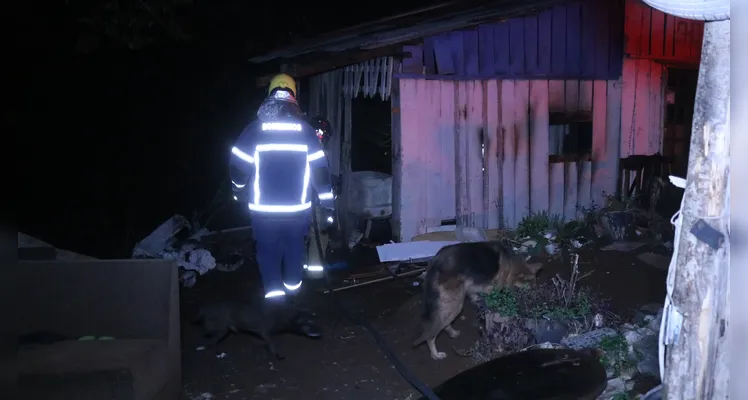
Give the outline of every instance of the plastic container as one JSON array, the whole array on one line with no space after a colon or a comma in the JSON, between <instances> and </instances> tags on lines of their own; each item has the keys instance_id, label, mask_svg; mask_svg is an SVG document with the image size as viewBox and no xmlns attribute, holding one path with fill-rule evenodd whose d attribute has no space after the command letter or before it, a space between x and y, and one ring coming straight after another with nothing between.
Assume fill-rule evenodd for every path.
<instances>
[{"instance_id":1,"label":"plastic container","mask_svg":"<svg viewBox=\"0 0 748 400\"><path fill-rule=\"evenodd\" d=\"M351 179L350 196L348 205L350 212L356 215L369 218L384 218L392 216L392 176L387 174L371 171L352 172Z\"/></svg>"}]
</instances>

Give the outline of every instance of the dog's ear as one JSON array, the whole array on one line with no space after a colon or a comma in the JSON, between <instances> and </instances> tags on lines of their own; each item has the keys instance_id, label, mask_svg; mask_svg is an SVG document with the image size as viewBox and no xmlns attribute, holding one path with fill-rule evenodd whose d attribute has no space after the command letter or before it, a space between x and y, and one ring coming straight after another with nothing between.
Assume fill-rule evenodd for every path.
<instances>
[{"instance_id":1,"label":"dog's ear","mask_svg":"<svg viewBox=\"0 0 748 400\"><path fill-rule=\"evenodd\" d=\"M540 270L542 269L543 264L541 263L535 263L531 264L527 264L527 267L530 272L534 275L537 275Z\"/></svg>"}]
</instances>

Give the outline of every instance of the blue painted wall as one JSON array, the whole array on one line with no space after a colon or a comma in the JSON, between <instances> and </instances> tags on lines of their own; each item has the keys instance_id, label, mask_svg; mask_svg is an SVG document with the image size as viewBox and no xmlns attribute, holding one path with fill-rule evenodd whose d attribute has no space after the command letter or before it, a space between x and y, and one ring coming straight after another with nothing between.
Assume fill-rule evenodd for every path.
<instances>
[{"instance_id":1,"label":"blue painted wall","mask_svg":"<svg viewBox=\"0 0 748 400\"><path fill-rule=\"evenodd\" d=\"M491 78L528 79L616 79L622 75L624 24L624 4L622 0L584 0L556 6L535 15L513 18L503 22L484 24L470 30L453 31L425 38L422 46L408 46L407 51L423 52L403 61L403 72L400 77L420 77L430 79L487 79Z\"/></svg>"}]
</instances>

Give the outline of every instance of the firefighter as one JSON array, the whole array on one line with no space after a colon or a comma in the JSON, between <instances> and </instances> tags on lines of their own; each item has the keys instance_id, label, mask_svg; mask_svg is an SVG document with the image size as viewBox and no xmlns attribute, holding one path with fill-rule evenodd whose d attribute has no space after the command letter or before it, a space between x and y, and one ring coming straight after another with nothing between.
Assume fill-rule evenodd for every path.
<instances>
[{"instance_id":1,"label":"firefighter","mask_svg":"<svg viewBox=\"0 0 748 400\"><path fill-rule=\"evenodd\" d=\"M272 79L268 92L268 96L259 107L256 120L250 123L242 132L231 150L230 161L230 175L235 200L247 204L251 217L253 233L257 246L257 260L260 269L266 299L281 299L299 292L304 274L305 240L310 225L312 208L312 195L317 196L322 208L334 209L334 199L327 160L321 145L309 123L304 120L296 99L297 95L295 82L292 77L281 73Z\"/></svg>"},{"instance_id":2,"label":"firefighter","mask_svg":"<svg viewBox=\"0 0 748 400\"><path fill-rule=\"evenodd\" d=\"M323 276L324 270L323 256L328 244L329 238L329 233L325 230L331 227L336 221L331 209L319 206L314 208L312 212L316 212L320 242L318 247L317 241L317 237L314 231L314 227L310 226L308 237L306 263L304 267L307 272L307 276L311 278L319 278ZM329 121L319 116L310 119L309 122L323 148L324 148L332 133ZM320 255L320 246L323 253Z\"/></svg>"}]
</instances>

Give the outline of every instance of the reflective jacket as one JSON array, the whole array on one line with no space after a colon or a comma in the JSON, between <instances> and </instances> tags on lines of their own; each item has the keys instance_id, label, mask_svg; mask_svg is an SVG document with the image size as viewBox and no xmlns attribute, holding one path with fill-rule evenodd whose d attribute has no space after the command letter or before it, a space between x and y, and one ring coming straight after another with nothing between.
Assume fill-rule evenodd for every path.
<instances>
[{"instance_id":1,"label":"reflective jacket","mask_svg":"<svg viewBox=\"0 0 748 400\"><path fill-rule=\"evenodd\" d=\"M334 201L328 165L323 149L314 132L306 122L295 120L284 122L263 122L258 120L249 124L240 135L231 151L230 164L230 172L235 198L246 201L250 210L254 212L287 214L300 212L311 209L312 188L316 192L323 207L333 208Z\"/></svg>"}]
</instances>

